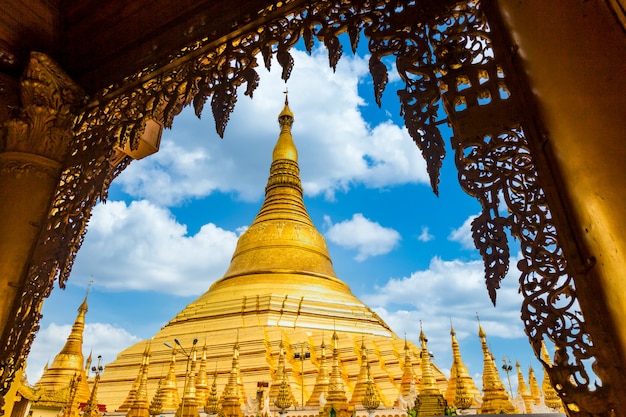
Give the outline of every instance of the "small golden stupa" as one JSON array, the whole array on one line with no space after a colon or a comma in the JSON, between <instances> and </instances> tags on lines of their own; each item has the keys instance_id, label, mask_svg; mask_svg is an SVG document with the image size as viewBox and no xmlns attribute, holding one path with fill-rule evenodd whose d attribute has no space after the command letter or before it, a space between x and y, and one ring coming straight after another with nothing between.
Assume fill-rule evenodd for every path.
<instances>
[{"instance_id":1,"label":"small golden stupa","mask_svg":"<svg viewBox=\"0 0 626 417\"><path fill-rule=\"evenodd\" d=\"M486 334L481 325L479 323L479 337L481 341L484 362L483 379L483 395L480 414L514 414L519 411L513 406L500 377L492 355L488 347L486 340Z\"/></svg>"},{"instance_id":2,"label":"small golden stupa","mask_svg":"<svg viewBox=\"0 0 626 417\"><path fill-rule=\"evenodd\" d=\"M471 376L467 367L463 361L458 343L456 337L456 332L451 324L450 331L453 360L450 372L450 377L447 388L444 396L449 406L453 406L461 410L466 409L479 407L482 395L476 386Z\"/></svg>"},{"instance_id":3,"label":"small golden stupa","mask_svg":"<svg viewBox=\"0 0 626 417\"><path fill-rule=\"evenodd\" d=\"M208 291L186 307L151 338L151 364L147 384L150 399L154 396L161 380L160 394L175 387L182 394L192 341L206 339L206 360L209 365L216 364L217 386L220 391L232 381L233 346L238 339L237 360L241 393L257 393L257 387L280 384L283 379L279 374L281 340L284 346L285 378L290 381L292 406L302 407L301 402L318 409L323 401L327 406L337 394L337 384L342 383L345 397L350 399L362 366L361 354L367 349L371 380L375 382L382 406L392 406L407 387L403 382L404 364L414 364L419 379L419 349L412 343L405 344L374 311L354 296L347 285L336 276L324 238L312 223L304 204L298 164L298 154L292 138L291 128L294 118L287 101L278 118L281 129L274 149L263 205L250 227L240 236L228 270ZM142 341L126 349L107 367L100 380L99 399L112 411L120 408L138 374L143 350L148 342ZM324 343L324 333L333 335L333 367L340 366L340 372L333 370L329 373ZM447 379L434 365L432 369L435 384L442 393L446 390ZM306 345L310 350L310 357L297 359L295 346ZM269 396L269 406L274 411L279 389L274 388L275 396ZM175 341L181 345L174 352L163 344ZM242 405L255 399L243 394ZM160 403L165 411L168 398L162 397ZM208 407L208 400L198 408Z\"/></svg>"},{"instance_id":4,"label":"small golden stupa","mask_svg":"<svg viewBox=\"0 0 626 417\"><path fill-rule=\"evenodd\" d=\"M85 316L88 310L87 297L88 299L88 293L78 309L78 314L75 320L70 333L63 348L55 357L51 365L45 367L41 377L34 387L41 401L49 398L52 402L55 398L58 400L65 401L67 396L59 395L68 389L68 381L74 381L72 388L76 403L86 403L90 397L90 390L87 381L87 376L85 370L85 361L82 350L83 340L83 333L85 325Z\"/></svg>"}]
</instances>

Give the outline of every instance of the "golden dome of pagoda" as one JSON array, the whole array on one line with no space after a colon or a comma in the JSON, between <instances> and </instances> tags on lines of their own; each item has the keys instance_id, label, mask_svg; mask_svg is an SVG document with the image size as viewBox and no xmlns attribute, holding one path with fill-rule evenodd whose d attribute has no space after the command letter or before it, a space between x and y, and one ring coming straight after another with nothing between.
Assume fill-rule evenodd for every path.
<instances>
[{"instance_id":1,"label":"golden dome of pagoda","mask_svg":"<svg viewBox=\"0 0 626 417\"><path fill-rule=\"evenodd\" d=\"M238 340L238 364L243 391L253 398L258 387L281 382L280 343L284 346L286 379L290 381L294 405L299 407L301 402L319 405L319 398L310 397L324 393L329 376L323 346L324 334L339 334L333 354L338 354L346 393L350 397L354 389L360 369L360 355L364 348L371 352L369 361L372 380L376 382L382 405L391 406L398 396L402 383L404 343L375 312L353 295L349 287L336 276L324 238L312 223L304 204L298 164L298 154L290 131L294 118L287 102L279 117L281 130L275 147L263 204L249 228L240 236L228 270L209 290L181 311L151 339L151 365L148 380L148 390L152 398L166 370L175 367L177 388L182 395L187 358L179 349L177 361L172 361L172 351L163 344L177 339L188 354L192 339L206 339L206 364L216 365L217 383L221 390L229 380L234 343ZM108 366L100 381L100 399L111 410L117 409L126 397L137 375L146 341L142 341L126 349ZM409 342L407 352L419 375L419 349ZM437 386L444 392L447 382L445 377L435 366L433 370ZM297 359L294 354L305 346L310 352L310 357ZM325 375L322 382L317 379L320 369ZM276 398L270 398L270 403L273 408Z\"/></svg>"}]
</instances>

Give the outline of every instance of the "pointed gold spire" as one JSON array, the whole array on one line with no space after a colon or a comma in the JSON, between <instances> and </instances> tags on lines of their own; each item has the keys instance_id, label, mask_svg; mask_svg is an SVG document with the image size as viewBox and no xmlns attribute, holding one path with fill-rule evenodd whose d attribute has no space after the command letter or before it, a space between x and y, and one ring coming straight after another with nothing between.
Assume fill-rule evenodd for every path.
<instances>
[{"instance_id":1,"label":"pointed gold spire","mask_svg":"<svg viewBox=\"0 0 626 417\"><path fill-rule=\"evenodd\" d=\"M204 410L206 414L211 415L216 415L220 412L221 408L218 395L217 388L217 371L216 369L210 391L207 397L205 404Z\"/></svg>"},{"instance_id":2,"label":"pointed gold spire","mask_svg":"<svg viewBox=\"0 0 626 417\"><path fill-rule=\"evenodd\" d=\"M274 404L278 401L283 381L288 381L286 369L286 353L283 340L281 340L279 346L279 357L277 369L273 380L271 385L269 394L270 398L270 402ZM289 385L287 387L290 397L290 405L293 401L293 394ZM288 406L284 408L288 408Z\"/></svg>"},{"instance_id":3,"label":"pointed gold spire","mask_svg":"<svg viewBox=\"0 0 626 417\"><path fill-rule=\"evenodd\" d=\"M361 404L364 400L369 380L369 365L367 355L367 351L365 346L364 337L362 337L360 349L360 368L356 383L350 400L350 404L353 405Z\"/></svg>"},{"instance_id":4,"label":"pointed gold spire","mask_svg":"<svg viewBox=\"0 0 626 417\"><path fill-rule=\"evenodd\" d=\"M161 385L161 388L158 397L158 401L160 402L163 412L169 412L177 410L180 402L180 398L176 378L176 359L177 351L176 347L171 347L171 356L168 373L166 375Z\"/></svg>"},{"instance_id":5,"label":"pointed gold spire","mask_svg":"<svg viewBox=\"0 0 626 417\"><path fill-rule=\"evenodd\" d=\"M158 383L157 389L149 406L149 414L152 416L157 416L163 413L163 408L161 400L161 392L162 388L163 378L161 378Z\"/></svg>"},{"instance_id":6,"label":"pointed gold spire","mask_svg":"<svg viewBox=\"0 0 626 417\"><path fill-rule=\"evenodd\" d=\"M209 391L207 372L206 370L207 364L207 347L206 340L202 349L202 355L198 372L196 382L196 397L198 406L204 405L206 401Z\"/></svg>"},{"instance_id":7,"label":"pointed gold spire","mask_svg":"<svg viewBox=\"0 0 626 417\"><path fill-rule=\"evenodd\" d=\"M139 384L130 406L126 415L126 417L149 417L149 407L147 385L149 366L149 359L151 355L150 347L150 343L148 342L144 351L143 358L138 377L139 381Z\"/></svg>"},{"instance_id":8,"label":"pointed gold spire","mask_svg":"<svg viewBox=\"0 0 626 417\"><path fill-rule=\"evenodd\" d=\"M524 403L525 411L528 414L532 413L532 401L533 399L530 391L524 379L523 373L522 373L520 365L517 360L515 365L517 370L518 384L518 394L522 399Z\"/></svg>"},{"instance_id":9,"label":"pointed gold spire","mask_svg":"<svg viewBox=\"0 0 626 417\"><path fill-rule=\"evenodd\" d=\"M368 412L371 417L373 416L373 412L380 406L380 399L377 392L377 388L374 381L371 376L370 371L370 366L367 362L367 383L364 397L362 401L363 406Z\"/></svg>"},{"instance_id":10,"label":"pointed gold spire","mask_svg":"<svg viewBox=\"0 0 626 417\"><path fill-rule=\"evenodd\" d=\"M556 391L553 387L548 375L548 374L544 369L544 375L542 383L542 388L544 403L550 409L555 411L562 410L562 402ZM549 354L544 341L542 339L541 346L541 356L547 367L552 367L552 361Z\"/></svg>"},{"instance_id":11,"label":"pointed gold spire","mask_svg":"<svg viewBox=\"0 0 626 417\"><path fill-rule=\"evenodd\" d=\"M503 413L507 414L516 413L517 411L511 402L504 386L501 380L491 352L489 350L486 339L486 334L479 322L479 335L481 342L483 353L484 366L483 375L483 400L480 410L481 414L498 414Z\"/></svg>"},{"instance_id":12,"label":"pointed gold spire","mask_svg":"<svg viewBox=\"0 0 626 417\"><path fill-rule=\"evenodd\" d=\"M222 414L226 417L242 417L242 403L239 378L239 344L237 339L233 351L232 366L228 381L222 395Z\"/></svg>"},{"instance_id":13,"label":"pointed gold spire","mask_svg":"<svg viewBox=\"0 0 626 417\"><path fill-rule=\"evenodd\" d=\"M283 373L279 387L278 393L276 398L274 401L275 406L280 410L280 414L283 415L288 408L292 406L292 393L288 382L286 373Z\"/></svg>"},{"instance_id":14,"label":"pointed gold spire","mask_svg":"<svg viewBox=\"0 0 626 417\"><path fill-rule=\"evenodd\" d=\"M183 396L177 415L184 417L199 417L198 408L198 404L196 396L196 380L195 371L197 359L196 354L197 354L195 344L196 339L189 353L189 357L187 363L189 367L189 362L191 359L191 366L187 369L185 377L185 384Z\"/></svg>"},{"instance_id":15,"label":"pointed gold spire","mask_svg":"<svg viewBox=\"0 0 626 417\"><path fill-rule=\"evenodd\" d=\"M83 335L85 324L85 316L88 310L87 300L89 289L85 297L78 309L78 314L75 320L70 333L63 348L55 357L51 365L45 369L40 379L34 386L41 392L49 394L64 389L76 374L75 384L76 396L77 402L86 402L90 396L90 391L87 381L87 377L84 366L85 361L82 350L83 340Z\"/></svg>"},{"instance_id":16,"label":"pointed gold spire","mask_svg":"<svg viewBox=\"0 0 626 417\"><path fill-rule=\"evenodd\" d=\"M334 331L332 337L333 346L331 374L330 377L327 401L322 410L320 410L320 417L329 417L335 415L352 415L355 407L349 404L346 395L340 365L338 342L339 339L336 331Z\"/></svg>"},{"instance_id":17,"label":"pointed gold spire","mask_svg":"<svg viewBox=\"0 0 626 417\"><path fill-rule=\"evenodd\" d=\"M419 392L416 403L415 408L417 412L417 416L427 416L444 415L446 403L442 394L438 388L434 377L430 360L430 354L427 345L427 340L420 323L420 332L421 352L420 356L421 364L421 378L419 386Z\"/></svg>"},{"instance_id":18,"label":"pointed gold spire","mask_svg":"<svg viewBox=\"0 0 626 417\"><path fill-rule=\"evenodd\" d=\"M538 384L537 380L535 376L534 370L531 365L529 368L529 377L530 391L533 399L533 403L536 405L540 405L541 401L541 391Z\"/></svg>"},{"instance_id":19,"label":"pointed gold spire","mask_svg":"<svg viewBox=\"0 0 626 417\"><path fill-rule=\"evenodd\" d=\"M329 373L326 358L326 348L323 336L322 337L322 341L320 347L321 351L319 359L319 369L315 384L311 395L307 401L305 406L320 406L320 397L323 395L325 398L327 396L329 384Z\"/></svg>"},{"instance_id":20,"label":"pointed gold spire","mask_svg":"<svg viewBox=\"0 0 626 417\"><path fill-rule=\"evenodd\" d=\"M415 373L413 366L412 360L410 354L410 350L405 334L404 353L404 357L403 374L401 380L401 395L404 397L408 397L413 389L417 379Z\"/></svg>"},{"instance_id":21,"label":"pointed gold spire","mask_svg":"<svg viewBox=\"0 0 626 417\"><path fill-rule=\"evenodd\" d=\"M87 377L89 377L89 373L91 368L92 360L92 350L91 350L85 362L85 372Z\"/></svg>"},{"instance_id":22,"label":"pointed gold spire","mask_svg":"<svg viewBox=\"0 0 626 417\"><path fill-rule=\"evenodd\" d=\"M464 364L456 337L456 333L451 323L450 331L453 360L450 372L450 377L445 395L444 396L449 404L454 406L459 409L466 409L474 405L474 397L480 397L480 393L473 380L466 365Z\"/></svg>"}]
</instances>

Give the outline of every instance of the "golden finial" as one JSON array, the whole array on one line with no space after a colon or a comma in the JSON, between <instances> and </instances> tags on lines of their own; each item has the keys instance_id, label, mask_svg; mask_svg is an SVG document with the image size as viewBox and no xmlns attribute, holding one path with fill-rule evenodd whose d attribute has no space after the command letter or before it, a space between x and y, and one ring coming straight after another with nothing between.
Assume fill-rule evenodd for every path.
<instances>
[{"instance_id":1,"label":"golden finial","mask_svg":"<svg viewBox=\"0 0 626 417\"><path fill-rule=\"evenodd\" d=\"M560 410L562 407L562 402L556 391L552 385L548 373L544 370L544 375L542 383L542 389L544 398L544 402L547 407L553 410ZM548 352L547 348L543 339L542 338L541 345L541 355L543 360L548 367L552 367L552 361Z\"/></svg>"},{"instance_id":2,"label":"golden finial","mask_svg":"<svg viewBox=\"0 0 626 417\"><path fill-rule=\"evenodd\" d=\"M218 414L221 408L219 402L219 400L216 381L217 381L217 362L215 372L213 382L205 404L204 410L206 414L210 415L214 415Z\"/></svg>"},{"instance_id":3,"label":"golden finial","mask_svg":"<svg viewBox=\"0 0 626 417\"><path fill-rule=\"evenodd\" d=\"M162 377L158 383L157 389L149 406L149 414L153 416L157 416L163 413L163 407L161 399L161 386L163 381Z\"/></svg>"},{"instance_id":4,"label":"golden finial","mask_svg":"<svg viewBox=\"0 0 626 417\"><path fill-rule=\"evenodd\" d=\"M502 412L507 413L516 413L516 409L511 403L506 390L500 378L493 356L488 347L486 339L486 334L479 323L479 335L481 342L484 357L483 384L483 390L484 394L481 406L481 414L498 414Z\"/></svg>"},{"instance_id":5,"label":"golden finial","mask_svg":"<svg viewBox=\"0 0 626 417\"><path fill-rule=\"evenodd\" d=\"M365 395L362 402L363 407L370 412L370 416L372 411L378 408L380 404L380 400L377 394L376 389L374 382L371 377L369 362L367 365L367 385L365 391Z\"/></svg>"}]
</instances>

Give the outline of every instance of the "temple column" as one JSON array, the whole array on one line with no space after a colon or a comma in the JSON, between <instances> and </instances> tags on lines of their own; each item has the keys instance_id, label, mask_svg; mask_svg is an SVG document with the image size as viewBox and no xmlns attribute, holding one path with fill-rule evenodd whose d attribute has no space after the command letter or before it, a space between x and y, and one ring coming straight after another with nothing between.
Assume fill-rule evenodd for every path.
<instances>
[{"instance_id":1,"label":"temple column","mask_svg":"<svg viewBox=\"0 0 626 417\"><path fill-rule=\"evenodd\" d=\"M28 352L15 336L18 326L29 331L31 341L36 322L26 323L15 320L17 301L22 297L31 257L50 209L60 178L67 149L73 138L73 129L76 109L83 102L84 92L58 66L43 54L33 53L19 84L19 97L3 97L14 103L7 103L7 109L18 109L11 114L5 111L5 120L0 119L0 208L0 298L0 328L2 332L0 356L0 394L4 394L14 375Z\"/></svg>"}]
</instances>

